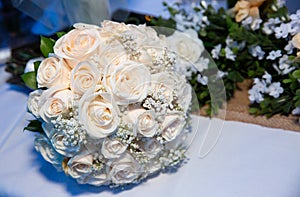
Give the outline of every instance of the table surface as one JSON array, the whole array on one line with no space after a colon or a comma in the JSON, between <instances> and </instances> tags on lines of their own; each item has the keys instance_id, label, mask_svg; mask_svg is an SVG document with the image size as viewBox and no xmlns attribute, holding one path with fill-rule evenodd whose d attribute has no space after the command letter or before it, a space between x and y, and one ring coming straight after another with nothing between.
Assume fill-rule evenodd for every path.
<instances>
[{"instance_id":1,"label":"table surface","mask_svg":"<svg viewBox=\"0 0 300 197\"><path fill-rule=\"evenodd\" d=\"M33 148L34 134L27 131L23 132L23 128L31 117L26 111L26 105L28 92L15 86L10 85L5 82L9 75L4 72L3 65L0 69L0 115L1 120L0 129L0 196L22 196L26 197L43 196L113 196L176 196L235 197L300 197L300 133L278 129L267 128L257 125L199 117L193 117L193 124L197 134L188 152L189 161L175 173L160 174L136 186L127 187L122 190L112 189L105 187L96 187L85 185L78 185L76 181L60 172L45 161ZM150 13L158 11L146 3L141 5L132 3L132 10ZM212 141L203 137L208 133ZM201 147L202 142L206 142L208 146ZM210 151L213 143L217 142Z\"/></svg>"}]
</instances>

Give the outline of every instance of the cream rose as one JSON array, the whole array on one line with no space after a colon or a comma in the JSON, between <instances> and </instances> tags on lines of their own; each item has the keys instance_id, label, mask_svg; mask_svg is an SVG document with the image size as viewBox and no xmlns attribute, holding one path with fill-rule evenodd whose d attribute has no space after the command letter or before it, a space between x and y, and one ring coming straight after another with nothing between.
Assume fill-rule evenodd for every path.
<instances>
[{"instance_id":1,"label":"cream rose","mask_svg":"<svg viewBox=\"0 0 300 197\"><path fill-rule=\"evenodd\" d=\"M173 95L174 92L177 96L176 101L180 106L185 113L188 109L192 98L191 90L192 91L191 87L186 81L184 76L173 73L166 72L162 72L152 75L151 88L151 92L159 95L163 95L167 102L171 102L174 100Z\"/></svg>"},{"instance_id":2,"label":"cream rose","mask_svg":"<svg viewBox=\"0 0 300 197\"><path fill-rule=\"evenodd\" d=\"M190 62L193 63L197 62L197 61L204 50L204 46L202 41L199 39L196 31L192 29L189 29L184 32L175 31L172 35L166 38L167 42L171 49L175 51L180 57L180 58Z\"/></svg>"},{"instance_id":3,"label":"cream rose","mask_svg":"<svg viewBox=\"0 0 300 197\"><path fill-rule=\"evenodd\" d=\"M44 91L40 97L38 102L39 114L42 119L47 122L49 122L53 119L55 119L59 115L65 113L68 109L73 98L72 93L69 89L64 89L61 87L53 87Z\"/></svg>"},{"instance_id":4,"label":"cream rose","mask_svg":"<svg viewBox=\"0 0 300 197\"><path fill-rule=\"evenodd\" d=\"M129 26L123 23L119 23L111 21L106 20L101 23L101 28L102 26L100 33L101 37L105 39L108 39L117 35L119 35L125 31L129 29Z\"/></svg>"},{"instance_id":5,"label":"cream rose","mask_svg":"<svg viewBox=\"0 0 300 197\"><path fill-rule=\"evenodd\" d=\"M139 102L146 98L150 84L150 78L151 80L150 72L146 66L140 63L135 62L131 61L122 62L122 63L114 68L109 68L105 71L104 75L104 79L103 83L106 89L112 93L117 104L122 105L126 105Z\"/></svg>"},{"instance_id":6,"label":"cream rose","mask_svg":"<svg viewBox=\"0 0 300 197\"><path fill-rule=\"evenodd\" d=\"M90 137L95 139L104 138L108 136L114 132L117 128L120 122L118 107L109 93L102 92L98 91L94 91L99 87L96 87L96 89L91 89L86 92L81 98L79 102L79 120L87 131L87 133Z\"/></svg>"},{"instance_id":7,"label":"cream rose","mask_svg":"<svg viewBox=\"0 0 300 197\"><path fill-rule=\"evenodd\" d=\"M38 103L41 95L43 91L43 90L38 89L40 90L36 90L30 93L29 96L27 103L27 105L29 112L31 112L36 118L40 118L39 111L39 107Z\"/></svg>"},{"instance_id":8,"label":"cream rose","mask_svg":"<svg viewBox=\"0 0 300 197\"><path fill-rule=\"evenodd\" d=\"M169 142L174 140L183 130L186 123L186 122L182 114L180 113L176 114L171 114L166 116L164 121L162 124L162 132L161 134L164 139Z\"/></svg>"},{"instance_id":9,"label":"cream rose","mask_svg":"<svg viewBox=\"0 0 300 197\"><path fill-rule=\"evenodd\" d=\"M156 120L156 116L154 111L150 110L144 110L137 116L136 120L132 120L134 121L134 127L133 125L134 132L138 133L145 137L152 137L159 132L158 131L159 126Z\"/></svg>"},{"instance_id":10,"label":"cream rose","mask_svg":"<svg viewBox=\"0 0 300 197\"><path fill-rule=\"evenodd\" d=\"M85 61L86 62L81 62L74 68L73 69L71 73L71 90L76 94L81 95L86 92L89 88L95 87L101 79L101 76L99 71L95 65L89 62Z\"/></svg>"},{"instance_id":11,"label":"cream rose","mask_svg":"<svg viewBox=\"0 0 300 197\"><path fill-rule=\"evenodd\" d=\"M48 162L52 164L59 170L63 169L62 168L62 163L63 157L55 151L51 144L49 140L45 135L41 134L40 135L36 135L36 137L34 143L35 150L41 153L42 157Z\"/></svg>"},{"instance_id":12,"label":"cream rose","mask_svg":"<svg viewBox=\"0 0 300 197\"><path fill-rule=\"evenodd\" d=\"M161 143L157 141L157 140L153 138L150 138L148 139L144 142L140 144L139 144L142 149L146 154L148 157L152 159L158 155L162 149Z\"/></svg>"},{"instance_id":13,"label":"cream rose","mask_svg":"<svg viewBox=\"0 0 300 197\"><path fill-rule=\"evenodd\" d=\"M41 63L38 68L37 75L37 79L38 87L45 87L49 88L51 87L58 86L69 87L70 81L70 69L68 65L63 59L56 57L50 57L45 59L41 62Z\"/></svg>"},{"instance_id":14,"label":"cream rose","mask_svg":"<svg viewBox=\"0 0 300 197\"><path fill-rule=\"evenodd\" d=\"M110 169L109 174L110 179L111 177L112 183L120 185L125 184L132 183L139 178L140 174L142 173L141 168L137 161L134 160L131 155L128 154L124 154L122 158L115 160L109 163L108 164L108 168Z\"/></svg>"},{"instance_id":15,"label":"cream rose","mask_svg":"<svg viewBox=\"0 0 300 197\"><path fill-rule=\"evenodd\" d=\"M100 31L96 26L87 25L86 28L78 27L72 30L57 40L54 46L54 53L60 57L65 58L65 59L77 62L83 61L87 59L97 52L99 46L101 42Z\"/></svg>"},{"instance_id":16,"label":"cream rose","mask_svg":"<svg viewBox=\"0 0 300 197\"><path fill-rule=\"evenodd\" d=\"M106 138L103 143L101 149L101 151L104 157L108 159L110 159L119 158L125 151L127 147L128 146L123 144L123 143L116 139L112 139Z\"/></svg>"}]
</instances>

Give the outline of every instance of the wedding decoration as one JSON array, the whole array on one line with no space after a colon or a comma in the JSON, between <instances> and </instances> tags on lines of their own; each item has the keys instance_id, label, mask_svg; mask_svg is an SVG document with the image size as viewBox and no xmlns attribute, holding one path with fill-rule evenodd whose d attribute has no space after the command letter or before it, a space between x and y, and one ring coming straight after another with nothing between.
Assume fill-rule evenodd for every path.
<instances>
[{"instance_id":1,"label":"wedding decoration","mask_svg":"<svg viewBox=\"0 0 300 197\"><path fill-rule=\"evenodd\" d=\"M42 37L41 44L41 50L45 57L42 61L35 62L33 70L21 76L29 88L35 89L29 94L28 109L35 117L25 129L39 133L35 136L35 149L40 152L44 159L82 184L119 186L139 182L154 173L173 168L177 168L185 161L188 144L188 136L191 132L190 117L192 90L185 77L177 72L185 60L198 61L204 49L201 40L176 32L168 37L159 34L152 28L142 25L137 26L109 21L104 21L100 27L81 23L75 24L73 29L67 33L58 32L58 40ZM182 50L180 43L194 43L190 51Z\"/></svg>"},{"instance_id":2,"label":"wedding decoration","mask_svg":"<svg viewBox=\"0 0 300 197\"><path fill-rule=\"evenodd\" d=\"M294 14L289 14L283 0L238 0L234 7L227 10L223 8L216 10L211 6L202 1L198 4L193 3L189 6L177 3L173 5L164 3L170 15L169 19L160 18L151 20L154 25L159 25L172 27L182 31L186 31L190 29L196 30L199 38L203 41L205 48L209 51L219 70L219 77L223 79L226 90L227 100L233 96L234 91L238 88L237 84L247 79L253 80L253 85L249 89L249 99L251 103L249 113L256 115L265 115L269 117L275 114L297 114L300 110L300 90L299 77L300 79L299 63L300 11ZM200 106L210 104L212 98L208 96L209 89L206 85L211 83L211 80L204 80L206 73L209 73L210 67L208 66L202 70L202 78L198 77L199 71L193 72L187 74L190 82L195 89L199 100Z\"/></svg>"}]
</instances>

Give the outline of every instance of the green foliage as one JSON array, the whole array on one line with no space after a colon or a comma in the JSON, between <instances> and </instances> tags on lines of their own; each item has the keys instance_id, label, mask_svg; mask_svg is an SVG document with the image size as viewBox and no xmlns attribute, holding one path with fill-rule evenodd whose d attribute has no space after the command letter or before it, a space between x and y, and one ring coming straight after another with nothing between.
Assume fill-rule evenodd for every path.
<instances>
[{"instance_id":1,"label":"green foliage","mask_svg":"<svg viewBox=\"0 0 300 197\"><path fill-rule=\"evenodd\" d=\"M33 70L32 72L28 72L21 75L22 80L24 81L27 87L29 87L29 88L34 90L37 89L36 73Z\"/></svg>"},{"instance_id":2,"label":"green foliage","mask_svg":"<svg viewBox=\"0 0 300 197\"><path fill-rule=\"evenodd\" d=\"M51 38L47 38L43 36L41 36L41 38L40 49L44 57L48 57L49 55L49 53L53 53L53 47L55 43L55 40Z\"/></svg>"},{"instance_id":3,"label":"green foliage","mask_svg":"<svg viewBox=\"0 0 300 197\"><path fill-rule=\"evenodd\" d=\"M24 132L26 130L33 132L44 133L42 126L42 123L38 120L30 120L29 124L24 128Z\"/></svg>"}]
</instances>

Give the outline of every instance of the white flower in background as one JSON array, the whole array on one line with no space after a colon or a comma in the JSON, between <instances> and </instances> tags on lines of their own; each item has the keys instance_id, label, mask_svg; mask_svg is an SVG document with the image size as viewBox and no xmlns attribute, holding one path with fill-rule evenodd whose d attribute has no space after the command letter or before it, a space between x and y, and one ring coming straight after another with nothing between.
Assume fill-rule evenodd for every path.
<instances>
[{"instance_id":1,"label":"white flower in background","mask_svg":"<svg viewBox=\"0 0 300 197\"><path fill-rule=\"evenodd\" d=\"M144 173L141 168L139 164L133 159L131 155L127 154L125 154L120 158L111 162L108 163L108 169L110 169L109 174L109 178L111 179L112 183L119 185L130 183L132 183L138 179L141 173Z\"/></svg>"},{"instance_id":2,"label":"white flower in background","mask_svg":"<svg viewBox=\"0 0 300 197\"><path fill-rule=\"evenodd\" d=\"M63 160L63 158L60 154L56 152L48 138L44 135L42 134L38 134L40 135L36 135L36 137L34 141L34 146L36 151L40 152L42 156L45 160L53 165L59 170L61 170L62 169L61 164Z\"/></svg>"},{"instance_id":3,"label":"white flower in background","mask_svg":"<svg viewBox=\"0 0 300 197\"><path fill-rule=\"evenodd\" d=\"M256 45L258 46L249 47L249 51L252 56L254 57L258 57L259 60L262 60L265 54L265 53L260 46Z\"/></svg>"},{"instance_id":4,"label":"white flower in background","mask_svg":"<svg viewBox=\"0 0 300 197\"><path fill-rule=\"evenodd\" d=\"M253 89L251 89L248 91L249 95L249 97L248 97L251 103L255 103L253 102L259 103L263 101L264 100L263 96L260 92L255 89L251 88Z\"/></svg>"},{"instance_id":5,"label":"white flower in background","mask_svg":"<svg viewBox=\"0 0 300 197\"><path fill-rule=\"evenodd\" d=\"M300 20L296 20L298 21L292 21L290 22L288 27L288 31L291 35L295 35L296 33L300 32Z\"/></svg>"},{"instance_id":6,"label":"white flower in background","mask_svg":"<svg viewBox=\"0 0 300 197\"><path fill-rule=\"evenodd\" d=\"M274 32L275 26L281 23L281 21L277 16L276 18L272 18L268 19L268 21L263 24L263 32L268 35L272 34Z\"/></svg>"},{"instance_id":7,"label":"white flower in background","mask_svg":"<svg viewBox=\"0 0 300 197\"><path fill-rule=\"evenodd\" d=\"M214 49L212 49L211 53L213 58L215 59L219 59L219 55L221 51L221 46L222 48L221 44L219 44L215 46Z\"/></svg>"},{"instance_id":8,"label":"white flower in background","mask_svg":"<svg viewBox=\"0 0 300 197\"><path fill-rule=\"evenodd\" d=\"M270 84L272 80L272 77L266 70L265 73L262 77L262 78L266 80L264 81L268 84Z\"/></svg>"},{"instance_id":9,"label":"white flower in background","mask_svg":"<svg viewBox=\"0 0 300 197\"><path fill-rule=\"evenodd\" d=\"M275 82L271 84L270 83L270 87L269 85L267 92L270 94L268 95L275 97L273 98L277 98L279 97L281 93L283 93L284 90L283 89L281 86L280 82Z\"/></svg>"},{"instance_id":10,"label":"white flower in background","mask_svg":"<svg viewBox=\"0 0 300 197\"><path fill-rule=\"evenodd\" d=\"M62 86L69 87L70 82L70 68L66 62L66 61L60 58L56 57L49 57L45 59L44 59L39 66L37 73L37 79L38 87L46 87L48 88L58 86Z\"/></svg>"},{"instance_id":11,"label":"white flower in background","mask_svg":"<svg viewBox=\"0 0 300 197\"><path fill-rule=\"evenodd\" d=\"M292 54L293 52L294 47L291 40L289 40L288 43L284 48L284 49L287 53L288 54Z\"/></svg>"},{"instance_id":12,"label":"white flower in background","mask_svg":"<svg viewBox=\"0 0 300 197\"><path fill-rule=\"evenodd\" d=\"M200 74L198 74L196 79L198 83L201 83L203 85L207 85L208 83L208 77L207 76L203 76Z\"/></svg>"},{"instance_id":13,"label":"white flower in background","mask_svg":"<svg viewBox=\"0 0 300 197\"><path fill-rule=\"evenodd\" d=\"M249 16L243 20L241 24L243 25L241 26L247 27L252 24L253 20L254 19L250 16Z\"/></svg>"},{"instance_id":14,"label":"white flower in background","mask_svg":"<svg viewBox=\"0 0 300 197\"><path fill-rule=\"evenodd\" d=\"M115 132L120 122L118 107L109 93L97 91L97 89L90 89L82 96L79 102L79 107L78 111L80 116L78 117L80 122L86 130L89 136L94 139L104 138L110 135Z\"/></svg>"},{"instance_id":15,"label":"white flower in background","mask_svg":"<svg viewBox=\"0 0 300 197\"><path fill-rule=\"evenodd\" d=\"M89 62L83 61L85 62L81 62L76 66L74 67L71 73L71 90L76 94L81 95L85 93L88 89L96 86L100 81L100 73L96 66L93 64Z\"/></svg>"},{"instance_id":16,"label":"white flower in background","mask_svg":"<svg viewBox=\"0 0 300 197\"><path fill-rule=\"evenodd\" d=\"M40 107L38 103L41 95L42 95L43 90L39 89L37 90L36 90L30 93L29 96L27 103L27 105L29 112L31 112L36 118L40 118L39 111L39 107Z\"/></svg>"},{"instance_id":17,"label":"white flower in background","mask_svg":"<svg viewBox=\"0 0 300 197\"><path fill-rule=\"evenodd\" d=\"M151 75L149 69L144 65L140 63L132 61L127 61L121 63L113 68L112 71L108 68L104 73L103 84L106 89L111 93L112 93L115 101L118 105L126 105L142 101L147 95L150 84Z\"/></svg>"},{"instance_id":18,"label":"white flower in background","mask_svg":"<svg viewBox=\"0 0 300 197\"><path fill-rule=\"evenodd\" d=\"M275 60L277 58L282 56L281 51L282 50L275 50L277 51L272 50L266 58L267 59L271 60Z\"/></svg>"},{"instance_id":19,"label":"white flower in background","mask_svg":"<svg viewBox=\"0 0 300 197\"><path fill-rule=\"evenodd\" d=\"M218 70L217 73L216 79L221 79L229 74L227 73L229 72L224 72L220 70Z\"/></svg>"},{"instance_id":20,"label":"white flower in background","mask_svg":"<svg viewBox=\"0 0 300 197\"><path fill-rule=\"evenodd\" d=\"M101 149L101 151L104 157L108 159L113 159L118 158L124 153L127 148L127 145L124 145L123 143L116 139L112 139L106 138L103 142Z\"/></svg>"},{"instance_id":21,"label":"white flower in background","mask_svg":"<svg viewBox=\"0 0 300 197\"><path fill-rule=\"evenodd\" d=\"M235 61L236 56L231 49L227 46L225 48L225 55L226 59L231 59L229 60Z\"/></svg>"},{"instance_id":22,"label":"white flower in background","mask_svg":"<svg viewBox=\"0 0 300 197\"><path fill-rule=\"evenodd\" d=\"M280 26L275 28L275 35L277 39L282 38L287 38L288 34L289 34L289 30L290 26L289 24L281 23L281 25Z\"/></svg>"},{"instance_id":23,"label":"white flower in background","mask_svg":"<svg viewBox=\"0 0 300 197\"><path fill-rule=\"evenodd\" d=\"M295 107L297 108L293 109L292 114L295 115L300 115L300 107Z\"/></svg>"},{"instance_id":24,"label":"white flower in background","mask_svg":"<svg viewBox=\"0 0 300 197\"><path fill-rule=\"evenodd\" d=\"M286 5L286 0L276 0L276 5L280 8Z\"/></svg>"},{"instance_id":25,"label":"white flower in background","mask_svg":"<svg viewBox=\"0 0 300 197\"><path fill-rule=\"evenodd\" d=\"M263 22L262 19L254 19L251 25L250 26L253 31L260 29L261 23Z\"/></svg>"},{"instance_id":26,"label":"white flower in background","mask_svg":"<svg viewBox=\"0 0 300 197\"><path fill-rule=\"evenodd\" d=\"M207 69L208 68L209 60L208 58L200 57L199 60L193 65L196 67L197 71L201 72Z\"/></svg>"},{"instance_id":27,"label":"white flower in background","mask_svg":"<svg viewBox=\"0 0 300 197\"><path fill-rule=\"evenodd\" d=\"M285 75L286 74L290 73L292 71L296 68L295 66L291 66L291 63L293 63L289 60L287 55L282 56L279 60L279 69L281 70L281 74Z\"/></svg>"},{"instance_id":28,"label":"white flower in background","mask_svg":"<svg viewBox=\"0 0 300 197\"><path fill-rule=\"evenodd\" d=\"M196 63L199 59L201 55L204 50L204 46L202 41L198 38L198 35L196 31L192 29L189 29L183 32L175 31L172 35L167 37L166 40L171 49L175 51L179 57L186 61L193 63Z\"/></svg>"}]
</instances>

